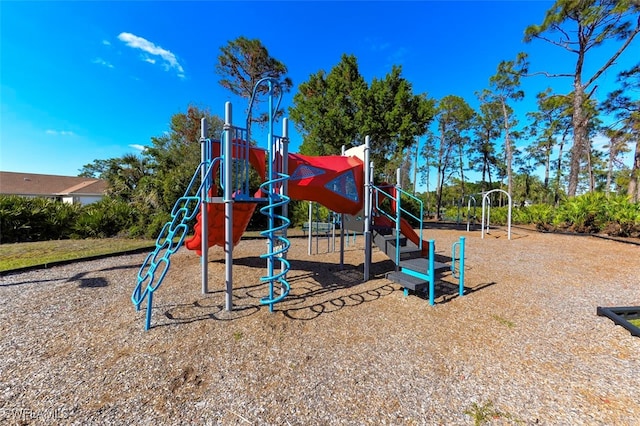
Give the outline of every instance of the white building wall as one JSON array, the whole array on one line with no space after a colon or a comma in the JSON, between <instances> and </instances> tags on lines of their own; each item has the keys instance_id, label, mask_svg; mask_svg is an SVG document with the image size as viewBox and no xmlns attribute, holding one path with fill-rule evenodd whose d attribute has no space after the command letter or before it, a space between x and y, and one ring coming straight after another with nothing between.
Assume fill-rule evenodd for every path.
<instances>
[{"instance_id":1,"label":"white building wall","mask_svg":"<svg viewBox=\"0 0 640 426\"><path fill-rule=\"evenodd\" d=\"M100 201L103 197L101 196L77 196L72 198L74 198L74 203L78 203L84 206L85 205Z\"/></svg>"}]
</instances>

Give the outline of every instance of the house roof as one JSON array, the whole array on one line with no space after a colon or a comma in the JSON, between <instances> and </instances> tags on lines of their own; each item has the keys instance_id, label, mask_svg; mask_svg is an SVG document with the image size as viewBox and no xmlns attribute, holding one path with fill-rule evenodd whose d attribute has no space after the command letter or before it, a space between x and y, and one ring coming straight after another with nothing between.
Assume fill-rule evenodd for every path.
<instances>
[{"instance_id":1,"label":"house roof","mask_svg":"<svg viewBox=\"0 0 640 426\"><path fill-rule=\"evenodd\" d=\"M0 194L7 195L57 196L70 195L104 195L107 188L107 182L103 180L92 178L51 175L11 172L4 172L0 171Z\"/></svg>"}]
</instances>

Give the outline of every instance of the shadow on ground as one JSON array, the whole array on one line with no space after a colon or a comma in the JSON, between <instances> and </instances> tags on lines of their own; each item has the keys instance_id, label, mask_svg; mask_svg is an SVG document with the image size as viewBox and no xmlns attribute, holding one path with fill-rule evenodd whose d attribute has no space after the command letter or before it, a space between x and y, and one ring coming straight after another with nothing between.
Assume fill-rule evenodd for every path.
<instances>
[{"instance_id":1,"label":"shadow on ground","mask_svg":"<svg viewBox=\"0 0 640 426\"><path fill-rule=\"evenodd\" d=\"M387 272L393 269L393 262L389 260L373 263L370 272L370 282L363 282L363 265L347 265L342 269L337 265L305 260L292 260L288 281L291 287L288 297L282 302L274 305L274 311L280 312L289 319L307 321L329 314L379 300L394 293L402 291L401 287L384 279ZM233 292L233 310L228 312L220 301L225 300L225 292L221 289L212 291L206 296L186 304L158 306L153 309L161 310L170 322L156 325L157 327L211 320L220 321L232 321L258 313L262 309L269 309L259 301L269 294L269 284L265 282L256 282L234 287ZM451 279L449 271L436 286L436 304L446 303L458 297L458 285L447 281ZM246 257L234 260L234 266L265 269L265 260L258 257ZM495 284L495 282L489 282L470 288L465 288L464 294L469 294ZM427 302L428 294L415 294ZM439 261L451 260L445 256L440 256ZM276 284L274 291L277 296L279 289Z\"/></svg>"}]
</instances>

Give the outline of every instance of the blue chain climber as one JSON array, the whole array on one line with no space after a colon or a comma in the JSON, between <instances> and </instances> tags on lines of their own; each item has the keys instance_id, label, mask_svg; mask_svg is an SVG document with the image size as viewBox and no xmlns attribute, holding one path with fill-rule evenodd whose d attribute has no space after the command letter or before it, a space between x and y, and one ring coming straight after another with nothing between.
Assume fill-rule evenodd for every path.
<instances>
[{"instance_id":1,"label":"blue chain climber","mask_svg":"<svg viewBox=\"0 0 640 426\"><path fill-rule=\"evenodd\" d=\"M150 328L154 291L159 288L169 269L171 255L177 251L182 245L189 229L188 224L198 213L202 200L200 196L189 196L200 174L203 163L207 169L206 176L200 184L196 193L201 194L203 189L209 190L205 186L209 185L210 176L218 159L212 162L206 161L199 165L182 197L177 200L171 212L171 220L165 224L156 240L155 249L146 257L137 274L137 284L133 291L131 299L137 310L140 310L141 305L147 297L145 331ZM206 144L210 145L210 140L206 140ZM142 290L143 284L147 286Z\"/></svg>"}]
</instances>

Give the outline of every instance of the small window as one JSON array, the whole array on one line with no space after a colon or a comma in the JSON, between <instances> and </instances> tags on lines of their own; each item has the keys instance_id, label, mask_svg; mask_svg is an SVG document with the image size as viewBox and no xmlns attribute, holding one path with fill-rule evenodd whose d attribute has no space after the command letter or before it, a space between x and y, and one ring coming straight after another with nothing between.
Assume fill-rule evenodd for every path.
<instances>
[{"instance_id":1,"label":"small window","mask_svg":"<svg viewBox=\"0 0 640 426\"><path fill-rule=\"evenodd\" d=\"M340 175L325 185L325 188L341 196L341 197L346 198L355 202L359 201L358 193L353 172L353 170L350 170Z\"/></svg>"},{"instance_id":2,"label":"small window","mask_svg":"<svg viewBox=\"0 0 640 426\"><path fill-rule=\"evenodd\" d=\"M322 175L326 172L324 170L319 168L303 164L301 164L295 169L293 173L290 177L290 180L299 180Z\"/></svg>"}]
</instances>

